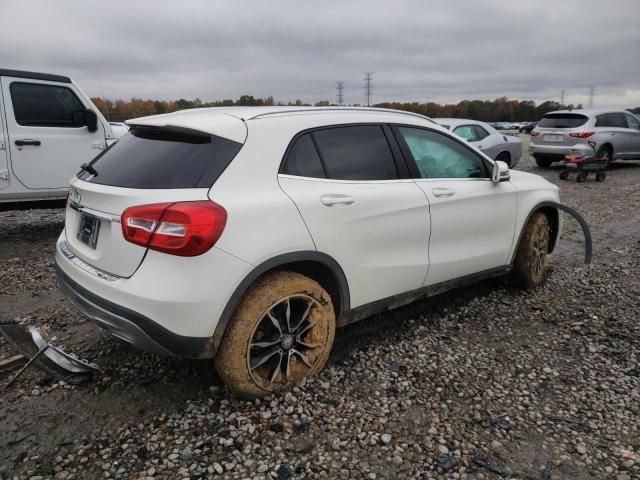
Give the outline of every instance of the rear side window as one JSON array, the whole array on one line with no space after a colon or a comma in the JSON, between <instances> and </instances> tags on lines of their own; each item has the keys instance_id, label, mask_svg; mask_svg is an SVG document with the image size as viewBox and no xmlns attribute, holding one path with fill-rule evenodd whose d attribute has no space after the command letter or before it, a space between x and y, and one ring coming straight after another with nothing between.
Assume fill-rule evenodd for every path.
<instances>
[{"instance_id":1,"label":"rear side window","mask_svg":"<svg viewBox=\"0 0 640 480\"><path fill-rule=\"evenodd\" d=\"M83 111L85 107L72 90L66 87L53 85L13 82L10 86L10 90L15 118L18 124L25 126L60 127L78 127L83 126L79 116L75 115L76 119L74 122L74 112Z\"/></svg>"},{"instance_id":2,"label":"rear side window","mask_svg":"<svg viewBox=\"0 0 640 480\"><path fill-rule=\"evenodd\" d=\"M344 180L379 180L398 179L398 174L391 150L381 126L372 125L364 126L350 126L324 129L313 132L328 178Z\"/></svg>"},{"instance_id":3,"label":"rear side window","mask_svg":"<svg viewBox=\"0 0 640 480\"><path fill-rule=\"evenodd\" d=\"M94 171L90 172L83 170L77 175L81 179L92 183L129 188L154 189L197 188L211 187L241 149L242 144L221 137L202 134L147 128L134 128L91 162Z\"/></svg>"},{"instance_id":4,"label":"rear side window","mask_svg":"<svg viewBox=\"0 0 640 480\"><path fill-rule=\"evenodd\" d=\"M587 116L581 114L563 113L561 114L547 114L539 121L537 126L541 128L574 128L582 126L587 122L588 118Z\"/></svg>"},{"instance_id":5,"label":"rear side window","mask_svg":"<svg viewBox=\"0 0 640 480\"><path fill-rule=\"evenodd\" d=\"M596 118L596 127L608 127L623 128L627 128L627 124L623 113L615 112L599 115Z\"/></svg>"},{"instance_id":6,"label":"rear side window","mask_svg":"<svg viewBox=\"0 0 640 480\"><path fill-rule=\"evenodd\" d=\"M282 173L298 176L317 178L325 178L324 170L319 156L310 134L304 134L297 139L289 150L285 164L282 169Z\"/></svg>"}]
</instances>

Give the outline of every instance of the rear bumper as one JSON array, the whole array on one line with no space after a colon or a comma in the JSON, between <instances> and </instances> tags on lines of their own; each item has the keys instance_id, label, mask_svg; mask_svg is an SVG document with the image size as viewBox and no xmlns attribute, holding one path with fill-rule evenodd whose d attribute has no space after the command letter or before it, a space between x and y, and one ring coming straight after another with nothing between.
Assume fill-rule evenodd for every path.
<instances>
[{"instance_id":1,"label":"rear bumper","mask_svg":"<svg viewBox=\"0 0 640 480\"><path fill-rule=\"evenodd\" d=\"M212 339L207 337L190 337L178 335L166 329L143 315L113 303L89 291L72 280L56 262L56 273L58 286L70 302L79 310L99 326L108 330L113 335L143 350L160 354L190 358L212 357L213 353L209 351L213 344Z\"/></svg>"},{"instance_id":2,"label":"rear bumper","mask_svg":"<svg viewBox=\"0 0 640 480\"><path fill-rule=\"evenodd\" d=\"M529 153L533 155L538 155L544 157L562 159L567 155L574 155L578 156L583 155L593 155L594 153L593 149L588 145L584 144L564 145L537 144L532 142L529 146Z\"/></svg>"}]
</instances>

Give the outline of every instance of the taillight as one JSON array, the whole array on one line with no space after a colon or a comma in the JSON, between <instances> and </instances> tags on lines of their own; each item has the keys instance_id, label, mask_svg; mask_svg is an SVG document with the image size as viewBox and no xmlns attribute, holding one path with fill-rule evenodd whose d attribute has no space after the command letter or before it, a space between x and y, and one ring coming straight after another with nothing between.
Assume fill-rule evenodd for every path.
<instances>
[{"instance_id":1,"label":"taillight","mask_svg":"<svg viewBox=\"0 0 640 480\"><path fill-rule=\"evenodd\" d=\"M227 218L227 212L222 206L210 201L195 201L191 202L163 203L137 206L126 209L122 214L121 221L123 236L129 242L162 252L182 256L197 256L207 251L217 242L224 230Z\"/></svg>"},{"instance_id":2,"label":"taillight","mask_svg":"<svg viewBox=\"0 0 640 480\"><path fill-rule=\"evenodd\" d=\"M539 135L540 133L539 131L533 130L532 132L531 130L530 136L533 136L534 137Z\"/></svg>"},{"instance_id":3,"label":"taillight","mask_svg":"<svg viewBox=\"0 0 640 480\"><path fill-rule=\"evenodd\" d=\"M569 136L576 138L588 138L595 134L596 133L592 131L590 132L575 132L569 133Z\"/></svg>"}]
</instances>

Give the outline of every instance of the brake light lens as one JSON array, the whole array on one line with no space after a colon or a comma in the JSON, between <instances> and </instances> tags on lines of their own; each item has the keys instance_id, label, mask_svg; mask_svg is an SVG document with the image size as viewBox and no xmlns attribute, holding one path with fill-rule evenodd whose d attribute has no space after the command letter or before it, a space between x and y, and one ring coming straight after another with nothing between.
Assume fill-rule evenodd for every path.
<instances>
[{"instance_id":1,"label":"brake light lens","mask_svg":"<svg viewBox=\"0 0 640 480\"><path fill-rule=\"evenodd\" d=\"M538 131L534 130L533 129L529 135L534 137L539 135L541 133Z\"/></svg>"},{"instance_id":2,"label":"brake light lens","mask_svg":"<svg viewBox=\"0 0 640 480\"><path fill-rule=\"evenodd\" d=\"M161 203L131 207L125 210L122 215L121 222L123 237L130 242L154 250L170 254L182 256L196 256L205 253L217 242L226 227L227 213L223 207L211 201L195 201L193 202Z\"/></svg>"},{"instance_id":3,"label":"brake light lens","mask_svg":"<svg viewBox=\"0 0 640 480\"><path fill-rule=\"evenodd\" d=\"M569 136L576 138L588 138L595 134L595 132L591 131L589 132L575 132L569 133Z\"/></svg>"}]
</instances>

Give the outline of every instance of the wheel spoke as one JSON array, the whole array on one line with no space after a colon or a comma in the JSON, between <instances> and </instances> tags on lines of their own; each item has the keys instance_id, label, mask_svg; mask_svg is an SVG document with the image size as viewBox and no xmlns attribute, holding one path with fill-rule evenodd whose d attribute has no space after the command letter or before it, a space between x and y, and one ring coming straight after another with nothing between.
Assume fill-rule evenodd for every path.
<instances>
[{"instance_id":1,"label":"wheel spoke","mask_svg":"<svg viewBox=\"0 0 640 480\"><path fill-rule=\"evenodd\" d=\"M278 339L271 341L262 341L254 343L251 344L250 347L263 348L267 348L275 345L281 342L279 338Z\"/></svg>"},{"instance_id":2,"label":"wheel spoke","mask_svg":"<svg viewBox=\"0 0 640 480\"><path fill-rule=\"evenodd\" d=\"M318 324L316 323L318 322L312 322L314 323L309 322L302 330L297 333L298 338L299 337L302 337L305 333Z\"/></svg>"},{"instance_id":3,"label":"wheel spoke","mask_svg":"<svg viewBox=\"0 0 640 480\"><path fill-rule=\"evenodd\" d=\"M268 317L271 321L274 326L275 326L281 336L283 334L282 329L279 322L273 315L271 309L267 314Z\"/></svg>"},{"instance_id":4,"label":"wheel spoke","mask_svg":"<svg viewBox=\"0 0 640 480\"><path fill-rule=\"evenodd\" d=\"M298 339L297 344L298 346L302 346L303 347L306 349L313 349L317 348L321 346L321 344L317 343L308 344L303 341L299 340Z\"/></svg>"},{"instance_id":5,"label":"wheel spoke","mask_svg":"<svg viewBox=\"0 0 640 480\"><path fill-rule=\"evenodd\" d=\"M279 358L277 363L270 377L269 384L269 386L273 384L273 383L277 377L278 373L282 372L281 371L282 355L282 351L279 351Z\"/></svg>"},{"instance_id":6,"label":"wheel spoke","mask_svg":"<svg viewBox=\"0 0 640 480\"><path fill-rule=\"evenodd\" d=\"M286 323L288 331L289 332L291 332L290 318L291 316L291 309L290 298L286 298Z\"/></svg>"},{"instance_id":7,"label":"wheel spoke","mask_svg":"<svg viewBox=\"0 0 640 480\"><path fill-rule=\"evenodd\" d=\"M251 359L251 370L254 370L266 363L270 358L279 353L281 353L280 349L275 349L266 352L260 356L254 359Z\"/></svg>"},{"instance_id":8,"label":"wheel spoke","mask_svg":"<svg viewBox=\"0 0 640 480\"><path fill-rule=\"evenodd\" d=\"M308 302L307 307L305 311L297 325L293 328L293 332L297 331L303 323L308 317L312 306L312 302Z\"/></svg>"},{"instance_id":9,"label":"wheel spoke","mask_svg":"<svg viewBox=\"0 0 640 480\"><path fill-rule=\"evenodd\" d=\"M295 354L300 357L301 360L310 368L312 368L312 365L310 361L306 355L299 351L295 349L291 349L290 352L290 354Z\"/></svg>"}]
</instances>

